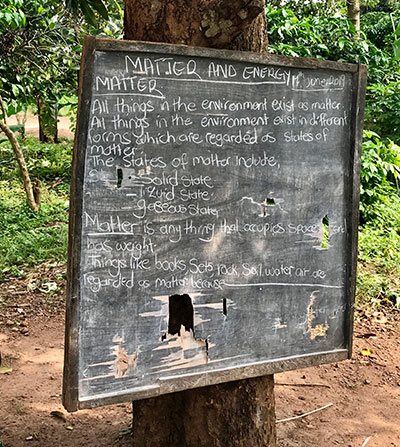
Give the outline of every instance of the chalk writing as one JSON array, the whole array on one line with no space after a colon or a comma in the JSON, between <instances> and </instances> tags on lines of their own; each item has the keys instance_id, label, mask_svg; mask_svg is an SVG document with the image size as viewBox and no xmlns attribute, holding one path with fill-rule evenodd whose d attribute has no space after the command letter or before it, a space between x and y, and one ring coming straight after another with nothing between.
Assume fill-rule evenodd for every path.
<instances>
[{"instance_id":1,"label":"chalk writing","mask_svg":"<svg viewBox=\"0 0 400 447\"><path fill-rule=\"evenodd\" d=\"M314 177L313 164L316 158L346 137L350 124L350 105L346 91L350 75L323 73L269 66L213 62L202 63L189 58L126 55L117 61L118 70L111 75L100 64L94 78L87 142L86 170L93 183L88 183L85 210L82 215L85 240L82 258L87 270L83 276L83 287L95 293L120 289L205 291L259 285L311 285L342 288L343 280L330 262L325 267L309 257L302 263L297 250L320 250L324 231L329 233L329 247L343 244L346 226L343 214L330 218L329 229L323 228L322 219L328 211L298 213L307 202L298 196L300 191L321 207L326 197L321 188L307 186L307 176ZM341 166L337 166L330 174L336 196L343 194ZM246 85L259 87L260 92L250 91L244 96L241 89ZM273 257L286 258L283 262L274 262ZM187 253L181 254L179 247L188 248ZM97 196L94 191L101 187L101 195Z\"/></svg>"}]
</instances>

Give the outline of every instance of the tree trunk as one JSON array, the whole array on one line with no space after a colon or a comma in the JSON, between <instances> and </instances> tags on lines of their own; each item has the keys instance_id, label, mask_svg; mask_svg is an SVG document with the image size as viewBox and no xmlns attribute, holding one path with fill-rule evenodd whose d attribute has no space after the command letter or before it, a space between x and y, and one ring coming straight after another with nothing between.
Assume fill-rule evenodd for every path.
<instances>
[{"instance_id":1,"label":"tree trunk","mask_svg":"<svg viewBox=\"0 0 400 447\"><path fill-rule=\"evenodd\" d=\"M6 135L11 145L15 155L17 162L19 166L29 207L35 212L39 212L40 202L40 185L38 185L39 191L34 188L31 181L25 159L22 151L17 139L14 134L4 122L5 121L0 120L0 128Z\"/></svg>"},{"instance_id":2,"label":"tree trunk","mask_svg":"<svg viewBox=\"0 0 400 447\"><path fill-rule=\"evenodd\" d=\"M48 142L48 139L44 130L44 126L42 114L43 102L41 98L37 96L37 108L38 118L39 134L39 138L40 142L44 143Z\"/></svg>"},{"instance_id":3,"label":"tree trunk","mask_svg":"<svg viewBox=\"0 0 400 447\"><path fill-rule=\"evenodd\" d=\"M53 104L43 101L42 98L38 97L37 100L38 117L39 129L39 139L42 143L46 143L51 142L58 143L58 104Z\"/></svg>"},{"instance_id":4,"label":"tree trunk","mask_svg":"<svg viewBox=\"0 0 400 447\"><path fill-rule=\"evenodd\" d=\"M274 385L273 376L263 377L237 381L165 395L155 398L133 402L133 447L276 447Z\"/></svg>"},{"instance_id":5,"label":"tree trunk","mask_svg":"<svg viewBox=\"0 0 400 447\"><path fill-rule=\"evenodd\" d=\"M347 0L347 16L349 20L353 24L356 31L356 38L358 39L360 36L360 0Z\"/></svg>"},{"instance_id":6,"label":"tree trunk","mask_svg":"<svg viewBox=\"0 0 400 447\"><path fill-rule=\"evenodd\" d=\"M134 402L133 407L133 447L276 447L274 394L273 389L273 376L266 376L195 389ZM265 52L268 44L264 0L125 0L125 39L181 44L246 51Z\"/></svg>"},{"instance_id":7,"label":"tree trunk","mask_svg":"<svg viewBox=\"0 0 400 447\"><path fill-rule=\"evenodd\" d=\"M125 39L182 44L207 47L243 50L262 52L267 50L267 40L265 11L265 3L261 0L143 0L125 0L125 8L124 23Z\"/></svg>"}]
</instances>

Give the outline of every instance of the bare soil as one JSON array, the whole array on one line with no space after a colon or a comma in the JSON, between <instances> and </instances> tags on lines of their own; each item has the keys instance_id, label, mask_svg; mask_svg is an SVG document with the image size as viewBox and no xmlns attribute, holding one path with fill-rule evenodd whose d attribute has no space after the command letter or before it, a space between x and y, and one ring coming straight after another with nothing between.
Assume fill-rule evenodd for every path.
<instances>
[{"instance_id":1,"label":"bare soil","mask_svg":"<svg viewBox=\"0 0 400 447\"><path fill-rule=\"evenodd\" d=\"M38 137L39 135L38 119L37 115L31 114L33 113L28 113L27 118L25 125L25 131L26 135ZM73 138L73 134L70 129L70 120L68 117L60 116L58 119L58 136L65 138ZM15 115L8 118L7 124L14 125L18 124L16 116Z\"/></svg>"},{"instance_id":2,"label":"bare soil","mask_svg":"<svg viewBox=\"0 0 400 447\"><path fill-rule=\"evenodd\" d=\"M0 285L0 348L2 360L0 379L0 439L5 447L38 446L42 447L103 446L123 447L131 445L129 430L131 419L131 407L129 403L82 411L69 415L61 405L64 322L64 265L52 265L33 272L23 279L11 279ZM379 313L358 308L356 318L353 360L275 375L277 420L298 416L331 404L325 409L295 420L277 423L279 447L335 447L341 445L347 447L400 447L400 315L393 308L383 308ZM5 374L4 368L13 368Z\"/></svg>"}]
</instances>

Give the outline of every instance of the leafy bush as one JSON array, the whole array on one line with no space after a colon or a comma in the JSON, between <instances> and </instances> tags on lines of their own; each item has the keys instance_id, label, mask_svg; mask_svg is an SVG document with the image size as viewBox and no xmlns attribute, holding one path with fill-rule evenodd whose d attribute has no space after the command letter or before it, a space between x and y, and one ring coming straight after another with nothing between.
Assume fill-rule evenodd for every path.
<instances>
[{"instance_id":1,"label":"leafy bush","mask_svg":"<svg viewBox=\"0 0 400 447\"><path fill-rule=\"evenodd\" d=\"M1 180L0 185L0 193L2 197L0 204L0 279L7 273L19 274L21 266L33 266L50 259L62 261L66 260L67 246L67 231L68 209L69 204L67 196L53 188L44 188L41 209L39 213L33 213L27 205L25 195L19 181Z\"/></svg>"},{"instance_id":2,"label":"leafy bush","mask_svg":"<svg viewBox=\"0 0 400 447\"><path fill-rule=\"evenodd\" d=\"M400 175L400 148L390 140L382 141L376 133L365 130L361 165L360 206L362 227L359 232L359 271L357 281L357 295L359 302L368 302L373 305L378 306L384 303L391 303L400 308L400 200L398 180Z\"/></svg>"},{"instance_id":3,"label":"leafy bush","mask_svg":"<svg viewBox=\"0 0 400 447\"><path fill-rule=\"evenodd\" d=\"M364 136L362 157L361 164L360 204L361 218L361 223L374 222L375 225L384 225L389 221L391 225L394 223L400 231L400 206L394 206L396 205L396 199L400 205L399 192L400 162L400 148L390 140L382 141L376 133L368 131L364 131Z\"/></svg>"},{"instance_id":4,"label":"leafy bush","mask_svg":"<svg viewBox=\"0 0 400 447\"><path fill-rule=\"evenodd\" d=\"M375 222L367 225L360 229L359 236L359 246L357 288L357 294L358 302L368 302L373 305L378 306L384 303L390 303L395 305L400 309L400 198L395 196L391 196L387 205L387 209L392 209L394 216L394 220L390 223L390 216L387 214L386 225L381 226Z\"/></svg>"},{"instance_id":5,"label":"leafy bush","mask_svg":"<svg viewBox=\"0 0 400 447\"><path fill-rule=\"evenodd\" d=\"M354 26L345 17L320 17L310 16L299 19L291 10L283 9L275 9L269 6L267 13L269 32L270 52L289 56L310 57L353 63L362 63L368 65L368 85L365 115L366 127L396 142L400 140L400 66L399 61L393 57L393 45L400 36L400 27L396 33L393 28L400 23L400 10L392 17L387 12L372 13L366 14L367 18L363 18L361 38L356 40ZM366 36L371 37L373 41L368 40Z\"/></svg>"},{"instance_id":6,"label":"leafy bush","mask_svg":"<svg viewBox=\"0 0 400 447\"><path fill-rule=\"evenodd\" d=\"M369 78L371 82L376 82L390 79L397 68L397 64L390 55L367 40L363 33L359 39L355 39L355 29L351 22L343 17L318 17L310 16L299 19L291 10L268 7L267 14L270 52L283 55L303 57L311 57L342 62L367 64L369 69Z\"/></svg>"},{"instance_id":7,"label":"leafy bush","mask_svg":"<svg viewBox=\"0 0 400 447\"><path fill-rule=\"evenodd\" d=\"M60 144L42 144L35 138L31 137L21 141L32 177L37 177L43 181L42 196L42 205L39 213L32 212L26 203L26 198L21 181L19 181L19 171L15 159L8 141L0 142L0 194L2 198L0 205L0 280L6 273L19 274L24 266L33 266L50 259L61 261L65 261L67 253L67 234L69 178L71 166L72 142L66 140Z\"/></svg>"},{"instance_id":8,"label":"leafy bush","mask_svg":"<svg viewBox=\"0 0 400 447\"><path fill-rule=\"evenodd\" d=\"M365 114L365 126L375 131L379 134L396 141L400 141L400 81L391 81L393 82L374 84L368 86L367 91Z\"/></svg>"},{"instance_id":9,"label":"leafy bush","mask_svg":"<svg viewBox=\"0 0 400 447\"><path fill-rule=\"evenodd\" d=\"M53 143L44 144L40 143L37 138L29 137L20 142L23 151L26 158L29 170L32 178L36 177L47 182L68 182L71 168L72 154L72 142L68 140L63 141L59 144L51 144ZM13 180L19 174L19 170L15 158L8 140L3 140L0 144L0 178Z\"/></svg>"},{"instance_id":10,"label":"leafy bush","mask_svg":"<svg viewBox=\"0 0 400 447\"><path fill-rule=\"evenodd\" d=\"M283 3L282 0L269 0L267 5L277 8L281 8L284 3L285 10L286 8L294 12L297 16L301 17L310 16L332 16L340 12L341 10L346 8L345 0L335 0L313 1L291 0L285 0Z\"/></svg>"}]
</instances>

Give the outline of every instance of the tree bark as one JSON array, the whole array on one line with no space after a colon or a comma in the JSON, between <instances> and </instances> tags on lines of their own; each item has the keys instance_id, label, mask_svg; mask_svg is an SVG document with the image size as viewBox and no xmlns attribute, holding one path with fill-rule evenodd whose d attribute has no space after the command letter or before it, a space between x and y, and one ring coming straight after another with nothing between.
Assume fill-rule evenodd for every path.
<instances>
[{"instance_id":1,"label":"tree bark","mask_svg":"<svg viewBox=\"0 0 400 447\"><path fill-rule=\"evenodd\" d=\"M133 447L276 447L276 442L273 376L265 376L185 391L162 396L133 403ZM126 39L169 43L247 51L266 52L268 44L264 0L125 0L124 30Z\"/></svg>"},{"instance_id":2,"label":"tree bark","mask_svg":"<svg viewBox=\"0 0 400 447\"><path fill-rule=\"evenodd\" d=\"M39 130L39 139L42 143L46 143L51 142L58 143L58 104L53 104L43 101L44 100L38 96L37 101L38 116ZM46 118L44 119L44 115Z\"/></svg>"},{"instance_id":3,"label":"tree bark","mask_svg":"<svg viewBox=\"0 0 400 447\"><path fill-rule=\"evenodd\" d=\"M124 30L126 39L170 43L217 48L234 49L261 52L267 49L266 24L264 11L265 7L264 1L260 0L145 0L125 0Z\"/></svg>"},{"instance_id":4,"label":"tree bark","mask_svg":"<svg viewBox=\"0 0 400 447\"><path fill-rule=\"evenodd\" d=\"M6 112L4 103L1 97L0 98L0 107L2 114L2 119L5 125L6 123L7 125L7 114Z\"/></svg>"},{"instance_id":5,"label":"tree bark","mask_svg":"<svg viewBox=\"0 0 400 447\"><path fill-rule=\"evenodd\" d=\"M274 447L276 444L274 386L273 376L266 376L184 391L141 401L133 402L133 447Z\"/></svg>"},{"instance_id":6,"label":"tree bark","mask_svg":"<svg viewBox=\"0 0 400 447\"><path fill-rule=\"evenodd\" d=\"M35 194L29 174L25 159L22 151L17 139L14 134L10 129L4 122L5 121L0 120L0 128L6 135L11 145L20 169L21 174L23 181L25 192L26 192L27 202L30 208L35 212L39 212L39 204L35 198ZM40 192L39 195L36 191L36 197L40 196Z\"/></svg>"},{"instance_id":7,"label":"tree bark","mask_svg":"<svg viewBox=\"0 0 400 447\"><path fill-rule=\"evenodd\" d=\"M37 108L38 116L39 136L39 141L43 143L47 143L48 139L44 130L42 115L43 102L41 98L37 96Z\"/></svg>"},{"instance_id":8,"label":"tree bark","mask_svg":"<svg viewBox=\"0 0 400 447\"><path fill-rule=\"evenodd\" d=\"M347 16L349 20L353 24L356 31L356 38L358 39L360 36L360 0L347 0Z\"/></svg>"}]
</instances>

